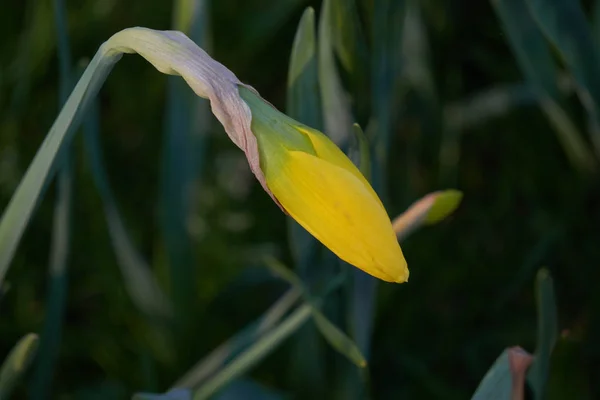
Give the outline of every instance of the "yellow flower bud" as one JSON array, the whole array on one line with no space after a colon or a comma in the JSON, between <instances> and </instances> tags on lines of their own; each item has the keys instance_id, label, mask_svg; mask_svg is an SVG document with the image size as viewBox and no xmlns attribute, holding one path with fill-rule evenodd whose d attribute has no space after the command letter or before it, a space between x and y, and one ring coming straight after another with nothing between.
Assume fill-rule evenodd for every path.
<instances>
[{"instance_id":1,"label":"yellow flower bud","mask_svg":"<svg viewBox=\"0 0 600 400\"><path fill-rule=\"evenodd\" d=\"M389 217L379 198L363 175L341 150L326 136L318 131L303 125L275 109L251 90L240 85L238 92L250 109L252 116L251 129L258 142L260 166L265 176L268 188L280 204L296 221L340 258L371 275L385 281L402 283L408 280L409 273L406 261L399 245Z\"/></svg>"}]
</instances>

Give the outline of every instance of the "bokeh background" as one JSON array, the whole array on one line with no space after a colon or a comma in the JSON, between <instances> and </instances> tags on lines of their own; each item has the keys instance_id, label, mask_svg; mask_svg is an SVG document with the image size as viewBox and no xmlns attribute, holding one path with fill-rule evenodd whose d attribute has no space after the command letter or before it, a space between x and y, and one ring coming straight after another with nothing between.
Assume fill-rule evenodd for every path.
<instances>
[{"instance_id":1,"label":"bokeh background","mask_svg":"<svg viewBox=\"0 0 600 400\"><path fill-rule=\"evenodd\" d=\"M183 30L213 56L280 109L321 130L344 129L343 120L320 97L332 78L320 69L329 51L349 102L352 119L362 125L374 149L374 183L393 218L427 193L452 187L465 193L459 209L441 223L417 231L401 243L411 271L408 284L379 284L360 289L355 271L325 253L299 267L303 251L290 223L252 177L242 153L228 139L219 123L177 78L164 76L139 56L124 55L107 80L89 117L71 145L71 193L68 255L58 274L50 272L56 207L63 200L56 184L50 185L21 242L3 286L0 308L0 354L4 357L27 332L41 333L40 351L14 393L15 398L126 399L138 392L164 393L198 362L232 337L249 342L219 360L203 384L265 333L253 335L243 330L285 296L291 285L273 274L263 260L269 254L299 275L317 293L341 271L347 281L323 300L325 314L363 349L369 367L362 371L328 345L310 320L294 332L222 391L221 398L385 398L469 399L492 364L505 348L518 344L532 354L537 342L536 273L545 266L553 278L560 333L550 363L547 399L600 397L600 290L600 202L597 100L600 92L600 22L595 1L564 0L420 1L382 0L330 1L332 19L322 22L324 7L320 1L291 0L203 1L132 0L28 1L2 3L0 19L0 208L5 208L58 113L66 95L102 42L118 31L132 26ZM307 79L309 90L293 96L287 79L294 40L303 13L310 5L314 10L317 46ZM130 265L147 268L175 309L169 318L158 312L158 300ZM120 217L106 219L115 205ZM330 49L322 30L330 32Z\"/></svg>"}]
</instances>

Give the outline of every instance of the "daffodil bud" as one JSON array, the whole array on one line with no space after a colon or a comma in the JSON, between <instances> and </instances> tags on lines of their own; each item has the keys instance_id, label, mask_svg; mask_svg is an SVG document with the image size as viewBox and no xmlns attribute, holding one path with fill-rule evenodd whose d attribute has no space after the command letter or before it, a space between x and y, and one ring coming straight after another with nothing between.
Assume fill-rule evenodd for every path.
<instances>
[{"instance_id":1,"label":"daffodil bud","mask_svg":"<svg viewBox=\"0 0 600 400\"><path fill-rule=\"evenodd\" d=\"M260 166L268 188L284 210L317 239L343 260L384 281L401 283L408 280L409 273L406 262L385 208L367 180L345 154L325 135L300 123L280 112L261 98L256 92L240 84L239 93L252 112L251 130L257 141Z\"/></svg>"},{"instance_id":2,"label":"daffodil bud","mask_svg":"<svg viewBox=\"0 0 600 400\"><path fill-rule=\"evenodd\" d=\"M278 111L268 103L252 88L240 82L234 73L212 58L181 32L155 30L137 27L118 32L102 45L76 90L78 97L90 93L85 85L103 78L124 53L138 53L163 73L181 76L196 94L210 100L212 112L221 123L232 142L244 152L251 170L264 189L282 209L339 257L345 261L384 281L406 282L409 274L406 263L387 213L378 197L366 179L338 147L322 133L303 125ZM4 259L0 252L0 268Z\"/></svg>"}]
</instances>

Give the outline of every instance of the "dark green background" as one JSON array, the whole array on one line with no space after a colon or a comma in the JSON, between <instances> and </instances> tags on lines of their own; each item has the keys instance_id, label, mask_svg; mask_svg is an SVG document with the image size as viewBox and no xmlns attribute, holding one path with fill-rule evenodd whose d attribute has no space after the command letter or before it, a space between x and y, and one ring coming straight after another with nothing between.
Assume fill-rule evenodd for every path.
<instances>
[{"instance_id":1,"label":"dark green background","mask_svg":"<svg viewBox=\"0 0 600 400\"><path fill-rule=\"evenodd\" d=\"M412 88L398 105L388 169L389 213L396 216L419 197L436 190L454 187L464 192L464 200L454 215L438 225L420 230L402 244L411 272L409 284L379 285L370 363L371 392L374 398L469 398L494 360L507 346L520 345L532 353L535 347L536 313L533 285L537 269L547 267L555 279L561 336L552 360L549 399L599 397L600 323L600 192L597 155L595 171L583 173L570 164L548 120L533 101L514 102L506 113L495 118L481 114L482 122L459 133L455 163L438 162L450 133L431 121L431 104ZM190 322L185 337L185 356L176 356L169 343L161 347L126 293L79 135L74 142L75 167L74 218L66 312L51 398L87 398L106 389L105 398L126 398L136 391L164 391L197 360L262 313L286 288L286 284L271 277L256 255L268 250L290 264L285 217L243 167L242 154L229 140L215 121L207 142L191 226L197 276L196 297L187 315ZM165 258L157 212L167 78L137 56L126 55L113 71L100 94L102 144L109 177L129 232L138 249L164 283ZM60 109L55 25L50 0L30 0L3 4L0 13L0 208L4 208ZM421 1L437 98L442 110L488 90L525 82L500 21L489 1ZM310 5L319 13L320 2L296 0L218 0L211 5L212 45L209 53L281 110L285 109L287 71L293 38L304 8ZM0 354L4 355L24 333L40 331L46 315L46 286L55 187L51 186L27 230L7 278L10 288L0 303ZM170 30L172 2L159 0L101 1L67 1L69 35L74 61L89 60L103 41L121 29L136 26ZM294 361L288 341L255 369L250 376L287 394L294 394ZM573 93L563 103L590 151L586 113ZM227 188L235 176L238 190L249 184L249 191L237 195ZM330 352L329 361L347 362ZM18 395L25 396L26 381Z\"/></svg>"}]
</instances>

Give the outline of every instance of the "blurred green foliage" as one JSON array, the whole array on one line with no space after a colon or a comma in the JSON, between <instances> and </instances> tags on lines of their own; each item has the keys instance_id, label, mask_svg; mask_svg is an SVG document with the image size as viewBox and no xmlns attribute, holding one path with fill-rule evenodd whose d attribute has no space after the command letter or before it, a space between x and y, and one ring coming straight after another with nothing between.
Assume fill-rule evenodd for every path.
<instances>
[{"instance_id":1,"label":"blurred green foliage","mask_svg":"<svg viewBox=\"0 0 600 400\"><path fill-rule=\"evenodd\" d=\"M293 246L310 239L294 228L252 177L242 153L233 146L207 109L177 78L161 75L138 56L125 56L109 77L97 100L97 116L72 143L72 185L70 237L62 328L55 350L48 399L130 398L136 392L164 393L178 381L186 386L234 371L245 372L220 398L333 398L362 398L367 391L374 398L470 398L493 362L510 345L547 354L552 347L556 323L560 332L549 364L535 369L534 385L548 372L547 399L600 398L600 292L595 288L600 277L600 204L597 84L600 2L564 0L493 0L489 2L428 0L367 0L345 1L267 0L173 1L65 1L65 19L56 17L56 0L29 0L4 4L0 20L0 208L4 209L61 107L69 73L75 82L81 68L113 33L131 26L182 30L279 109L330 134L348 153L354 151L350 124L360 123L371 146L373 183L393 218L429 192L454 187L465 193L462 205L449 219L412 235L401 243L411 271L408 284L376 284L319 247L313 259ZM49 269L58 185L53 184L40 204L22 240L1 291L0 352L4 358L27 331L42 334L54 304ZM128 260L149 268L175 308L175 322L149 317L130 296L137 282L124 268L123 236L132 242ZM548 309L540 304L540 326L551 325L551 337L538 330L534 283L539 267L546 266L553 277L557 308L559 322L542 319ZM294 267L306 285L301 296L266 268L263 256L271 255ZM312 323L311 314L359 357L367 357L367 370L359 369L329 346ZM37 374L28 374L15 392L18 398L36 394ZM59 66L61 27L67 34L71 73ZM307 60L308 70L293 74L304 87L294 86L289 73L290 60ZM118 205L120 223L105 217L107 203ZM300 36L293 42L302 16L309 5ZM303 393L302 382L316 385ZM318 303L323 313L310 311Z\"/></svg>"}]
</instances>

